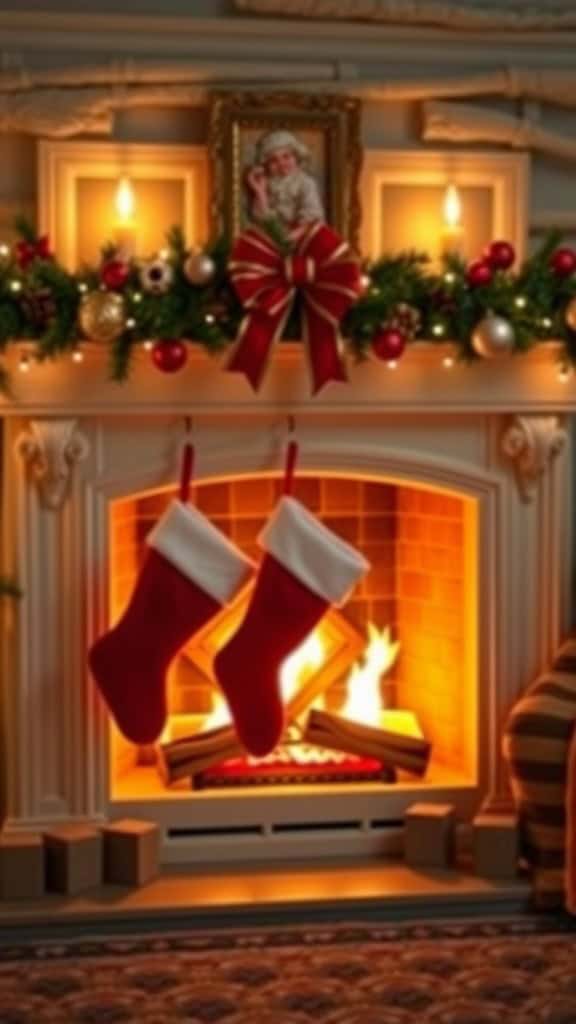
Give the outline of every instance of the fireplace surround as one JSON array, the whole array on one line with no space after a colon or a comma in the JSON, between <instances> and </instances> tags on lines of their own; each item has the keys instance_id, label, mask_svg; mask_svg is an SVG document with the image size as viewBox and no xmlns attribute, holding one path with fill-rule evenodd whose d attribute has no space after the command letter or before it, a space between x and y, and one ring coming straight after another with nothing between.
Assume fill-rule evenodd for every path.
<instances>
[{"instance_id":1,"label":"fireplace surround","mask_svg":"<svg viewBox=\"0 0 576 1024\"><path fill-rule=\"evenodd\" d=\"M444 345L415 344L395 370L374 362L351 369L351 383L335 385L311 401L300 346L287 343L275 356L262 390L254 396L245 384L199 351L176 379L156 374L143 353L128 384L119 387L106 381L105 354L96 346L87 346L86 362L45 364L19 375L14 357L15 396L0 399L3 436L1 570L16 577L25 595L19 605L3 602L5 644L2 653L6 828L14 830L36 829L58 821L101 821L126 815L152 818L162 826L164 861L181 862L377 854L396 849L404 810L414 801L453 802L463 822L482 804L506 801L508 790L500 737L510 707L553 653L569 624L572 538L568 511L572 485L571 439L564 420L573 402L574 379L561 380L554 364L554 344L542 345L522 359L443 368ZM132 583L144 534L175 485L185 416L193 416L198 502L253 553L255 534L277 491L288 415L294 416L301 449L299 485L304 499L341 534L378 551L374 574L341 613L357 626L369 615L380 629L390 624L402 645L395 682L398 706L414 706L437 751L426 778L383 782L193 791L186 781L167 788L143 752L120 750L86 667L86 648L119 613ZM199 714L202 704L183 704L180 713ZM440 656L430 652L438 630L443 644ZM376 507L378 495L392 504L384 511ZM451 697L440 698L451 675Z\"/></svg>"}]
</instances>

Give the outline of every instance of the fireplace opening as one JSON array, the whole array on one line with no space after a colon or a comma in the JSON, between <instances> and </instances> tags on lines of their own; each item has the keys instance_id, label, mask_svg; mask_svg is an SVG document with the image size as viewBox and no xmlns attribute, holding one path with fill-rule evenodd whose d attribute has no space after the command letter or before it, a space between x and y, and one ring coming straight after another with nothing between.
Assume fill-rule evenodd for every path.
<instances>
[{"instance_id":1,"label":"fireplace opening","mask_svg":"<svg viewBox=\"0 0 576 1024\"><path fill-rule=\"evenodd\" d=\"M316 474L298 478L294 494L329 527L364 553L372 568L343 607L331 609L316 629L282 666L281 681L288 728L278 748L265 759L250 758L239 749L226 707L211 672L214 655L237 628L251 595L249 587L188 643L171 665L168 683L169 719L158 745L136 749L110 724L110 791L112 800L181 798L215 793L318 787L391 786L475 786L478 770L477 618L477 511L474 499L413 484ZM257 563L262 558L256 539L281 492L281 480L271 477L235 477L197 483L193 497L198 507ZM110 504L110 624L119 618L129 599L144 555L146 536L174 496L173 490L131 496Z\"/></svg>"}]
</instances>

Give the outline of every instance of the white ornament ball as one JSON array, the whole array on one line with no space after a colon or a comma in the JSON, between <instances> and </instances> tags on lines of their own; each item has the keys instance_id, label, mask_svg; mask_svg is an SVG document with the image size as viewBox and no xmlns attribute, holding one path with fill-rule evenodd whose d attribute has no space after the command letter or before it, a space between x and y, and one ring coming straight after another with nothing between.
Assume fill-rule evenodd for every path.
<instances>
[{"instance_id":1,"label":"white ornament ball","mask_svg":"<svg viewBox=\"0 0 576 1024\"><path fill-rule=\"evenodd\" d=\"M511 323L503 317L489 314L477 324L472 334L472 346L476 354L486 359L492 359L504 357L510 355L513 349L515 341L514 329Z\"/></svg>"},{"instance_id":2,"label":"white ornament ball","mask_svg":"<svg viewBox=\"0 0 576 1024\"><path fill-rule=\"evenodd\" d=\"M174 274L171 264L161 258L157 258L144 264L141 268L140 273L140 278L142 287L146 292L154 294L163 294L168 291L172 283Z\"/></svg>"},{"instance_id":3,"label":"white ornament ball","mask_svg":"<svg viewBox=\"0 0 576 1024\"><path fill-rule=\"evenodd\" d=\"M209 283L214 276L216 269L214 261L206 252L192 250L186 258L184 265L184 274L189 283L196 286L201 286Z\"/></svg>"}]
</instances>

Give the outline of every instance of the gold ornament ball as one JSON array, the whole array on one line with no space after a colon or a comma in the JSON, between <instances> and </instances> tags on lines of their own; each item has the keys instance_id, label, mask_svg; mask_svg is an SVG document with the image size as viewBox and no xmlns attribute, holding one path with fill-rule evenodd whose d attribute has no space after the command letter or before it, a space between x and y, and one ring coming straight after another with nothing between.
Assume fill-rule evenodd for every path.
<instances>
[{"instance_id":1,"label":"gold ornament ball","mask_svg":"<svg viewBox=\"0 0 576 1024\"><path fill-rule=\"evenodd\" d=\"M504 318L494 315L488 315L476 325L471 338L473 348L476 354L486 359L501 358L510 355L514 347L515 337L512 324Z\"/></svg>"},{"instance_id":2,"label":"gold ornament ball","mask_svg":"<svg viewBox=\"0 0 576 1024\"><path fill-rule=\"evenodd\" d=\"M124 303L122 296L118 294L104 291L95 291L87 294L81 299L79 314L79 324L84 334L93 341L104 343L109 343L116 339L124 330L126 321Z\"/></svg>"},{"instance_id":3,"label":"gold ornament ball","mask_svg":"<svg viewBox=\"0 0 576 1024\"><path fill-rule=\"evenodd\" d=\"M201 286L209 283L214 276L216 268L213 259L203 251L191 251L184 264L184 273L189 283L197 286Z\"/></svg>"},{"instance_id":4,"label":"gold ornament ball","mask_svg":"<svg viewBox=\"0 0 576 1024\"><path fill-rule=\"evenodd\" d=\"M571 330L576 331L576 298L571 299L566 308L565 315L565 320L567 325Z\"/></svg>"}]
</instances>

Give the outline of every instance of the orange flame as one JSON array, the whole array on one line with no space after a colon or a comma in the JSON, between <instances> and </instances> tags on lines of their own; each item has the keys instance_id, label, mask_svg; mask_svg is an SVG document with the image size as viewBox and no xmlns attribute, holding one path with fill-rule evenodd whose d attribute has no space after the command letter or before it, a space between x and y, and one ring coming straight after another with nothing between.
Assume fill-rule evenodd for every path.
<instances>
[{"instance_id":1,"label":"orange flame","mask_svg":"<svg viewBox=\"0 0 576 1024\"><path fill-rule=\"evenodd\" d=\"M347 681L347 700L341 712L343 716L358 722L369 725L378 724L380 713L383 707L380 684L381 678L395 663L399 650L399 643L392 643L390 639L390 630L388 626L381 631L372 623L368 622L368 640L362 662L354 664Z\"/></svg>"}]
</instances>

